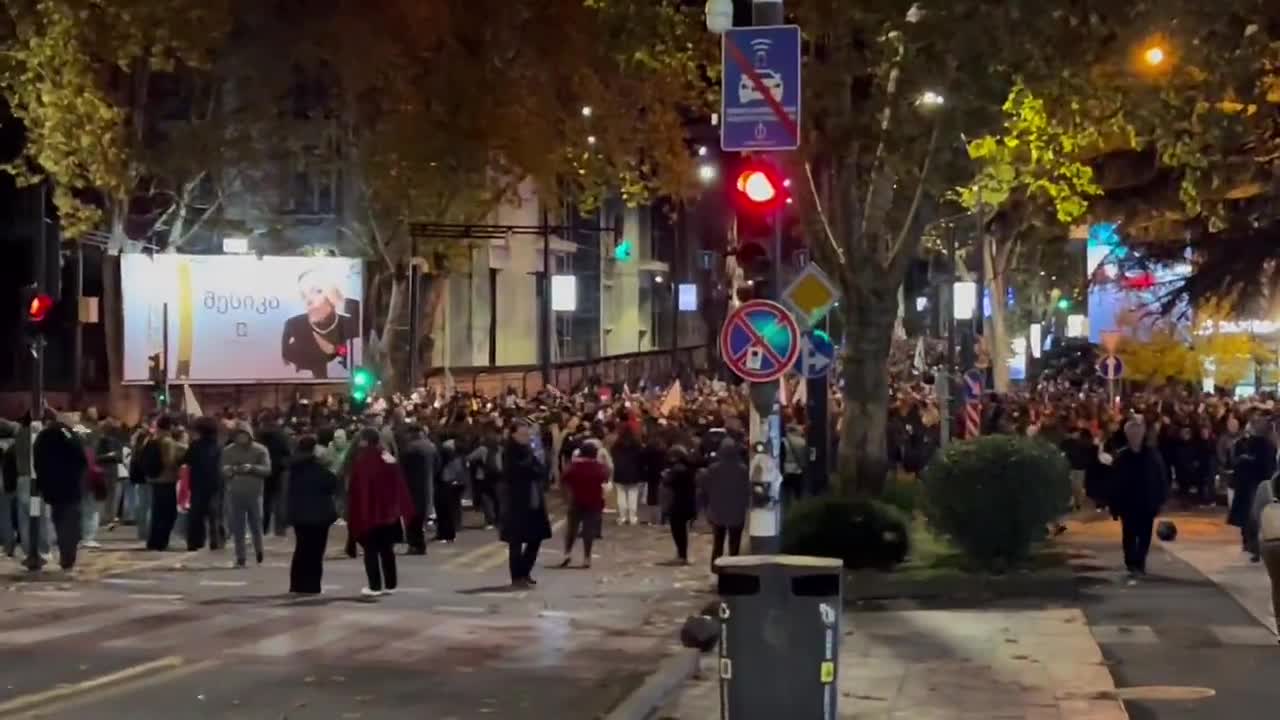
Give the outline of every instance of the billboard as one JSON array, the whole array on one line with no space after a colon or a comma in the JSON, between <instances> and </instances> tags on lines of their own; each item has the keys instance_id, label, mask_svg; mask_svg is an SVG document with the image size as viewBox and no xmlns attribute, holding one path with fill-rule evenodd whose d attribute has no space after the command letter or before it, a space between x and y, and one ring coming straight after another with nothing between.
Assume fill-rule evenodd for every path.
<instances>
[{"instance_id":1,"label":"billboard","mask_svg":"<svg viewBox=\"0 0 1280 720\"><path fill-rule=\"evenodd\" d=\"M361 305L363 297L363 263L360 259L229 255L125 254L120 258L124 327L124 382L150 382L148 358L164 347L167 326L169 380L197 384L256 382L282 383L344 381L361 361Z\"/></svg>"},{"instance_id":2,"label":"billboard","mask_svg":"<svg viewBox=\"0 0 1280 720\"><path fill-rule=\"evenodd\" d=\"M1171 263L1148 272L1126 272L1121 264L1130 252L1123 239L1119 226L1113 223L1099 223L1090 227L1086 255L1086 276L1089 281L1087 331L1090 342L1100 343L1104 334L1123 330L1127 320L1142 319L1153 311L1169 288L1186 277L1191 271L1190 263Z\"/></svg>"}]
</instances>

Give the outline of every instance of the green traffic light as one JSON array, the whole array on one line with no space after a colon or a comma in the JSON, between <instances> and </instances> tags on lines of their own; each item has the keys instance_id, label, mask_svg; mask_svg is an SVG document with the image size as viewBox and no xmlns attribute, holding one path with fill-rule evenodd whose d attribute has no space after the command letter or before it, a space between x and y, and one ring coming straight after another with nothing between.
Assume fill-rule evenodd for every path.
<instances>
[{"instance_id":1,"label":"green traffic light","mask_svg":"<svg viewBox=\"0 0 1280 720\"><path fill-rule=\"evenodd\" d=\"M366 390L370 388L375 384L373 375L368 369L360 368L353 373L352 382L355 387L361 389Z\"/></svg>"},{"instance_id":2,"label":"green traffic light","mask_svg":"<svg viewBox=\"0 0 1280 720\"><path fill-rule=\"evenodd\" d=\"M617 262L627 262L631 260L632 256L632 245L630 241L622 241L614 248L614 257Z\"/></svg>"},{"instance_id":3,"label":"green traffic light","mask_svg":"<svg viewBox=\"0 0 1280 720\"><path fill-rule=\"evenodd\" d=\"M365 391L360 389L357 389L352 392L352 399L357 402L363 402L367 399L368 395Z\"/></svg>"},{"instance_id":4,"label":"green traffic light","mask_svg":"<svg viewBox=\"0 0 1280 720\"><path fill-rule=\"evenodd\" d=\"M1065 298L1060 298L1057 302L1058 309L1063 310L1069 310L1072 305L1071 299Z\"/></svg>"}]
</instances>

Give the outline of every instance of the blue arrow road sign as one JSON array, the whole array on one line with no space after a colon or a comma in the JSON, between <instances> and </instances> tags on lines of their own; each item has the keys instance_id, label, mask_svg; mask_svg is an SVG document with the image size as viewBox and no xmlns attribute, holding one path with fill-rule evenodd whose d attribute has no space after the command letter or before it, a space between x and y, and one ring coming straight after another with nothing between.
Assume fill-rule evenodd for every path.
<instances>
[{"instance_id":1,"label":"blue arrow road sign","mask_svg":"<svg viewBox=\"0 0 1280 720\"><path fill-rule=\"evenodd\" d=\"M736 374L749 381L762 383L775 380L785 374L795 362L800 350L800 333L794 320L784 307L772 302L763 300L752 300L740 306L730 314L721 331L720 346L722 359Z\"/></svg>"},{"instance_id":2,"label":"blue arrow road sign","mask_svg":"<svg viewBox=\"0 0 1280 720\"><path fill-rule=\"evenodd\" d=\"M834 364L835 348L830 338L824 331L810 331L803 334L799 356L793 369L805 379L815 379L828 377Z\"/></svg>"},{"instance_id":3,"label":"blue arrow road sign","mask_svg":"<svg viewBox=\"0 0 1280 720\"><path fill-rule=\"evenodd\" d=\"M1115 380L1119 379L1123 376L1124 366L1123 361L1118 357L1114 355L1106 355L1098 361L1097 368L1099 373L1104 379L1111 380Z\"/></svg>"},{"instance_id":4,"label":"blue arrow road sign","mask_svg":"<svg viewBox=\"0 0 1280 720\"><path fill-rule=\"evenodd\" d=\"M798 147L801 103L801 33L797 25L734 28L722 35L722 72L721 147L727 151L794 149Z\"/></svg>"}]
</instances>

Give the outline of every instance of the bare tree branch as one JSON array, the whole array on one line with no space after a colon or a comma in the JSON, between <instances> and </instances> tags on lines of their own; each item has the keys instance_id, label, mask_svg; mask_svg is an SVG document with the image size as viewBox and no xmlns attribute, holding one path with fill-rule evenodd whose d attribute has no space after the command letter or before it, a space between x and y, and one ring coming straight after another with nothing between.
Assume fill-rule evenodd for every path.
<instances>
[{"instance_id":1,"label":"bare tree branch","mask_svg":"<svg viewBox=\"0 0 1280 720\"><path fill-rule=\"evenodd\" d=\"M922 198L924 189L940 133L942 123L939 119L935 119L928 146L917 179L917 187L897 237L889 253L883 260L883 264L887 269L898 264L897 259L903 252L904 246L913 227L915 216Z\"/></svg>"}]
</instances>

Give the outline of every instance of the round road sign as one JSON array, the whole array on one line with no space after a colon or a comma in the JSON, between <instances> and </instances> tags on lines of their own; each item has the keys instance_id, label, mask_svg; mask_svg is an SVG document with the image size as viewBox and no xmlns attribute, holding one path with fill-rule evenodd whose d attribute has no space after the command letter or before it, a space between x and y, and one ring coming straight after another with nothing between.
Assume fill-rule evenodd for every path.
<instances>
[{"instance_id":1,"label":"round road sign","mask_svg":"<svg viewBox=\"0 0 1280 720\"><path fill-rule=\"evenodd\" d=\"M788 311L777 303L763 300L752 300L741 305L729 315L721 331L720 338L721 355L731 370L744 379L754 382L770 382L782 376L793 366L801 350L800 332L796 323Z\"/></svg>"}]
</instances>

